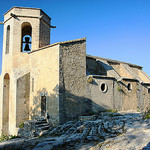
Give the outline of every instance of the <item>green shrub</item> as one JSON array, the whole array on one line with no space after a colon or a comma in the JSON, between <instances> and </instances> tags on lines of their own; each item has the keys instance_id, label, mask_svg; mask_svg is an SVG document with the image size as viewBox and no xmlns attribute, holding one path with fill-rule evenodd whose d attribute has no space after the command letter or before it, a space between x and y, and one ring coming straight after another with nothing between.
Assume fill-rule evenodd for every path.
<instances>
[{"instance_id":1,"label":"green shrub","mask_svg":"<svg viewBox=\"0 0 150 150\"><path fill-rule=\"evenodd\" d=\"M144 114L144 119L150 119L150 110L148 111Z\"/></svg>"},{"instance_id":2,"label":"green shrub","mask_svg":"<svg viewBox=\"0 0 150 150\"><path fill-rule=\"evenodd\" d=\"M115 113L119 112L115 109L111 109L107 110L107 112Z\"/></svg>"},{"instance_id":3,"label":"green shrub","mask_svg":"<svg viewBox=\"0 0 150 150\"><path fill-rule=\"evenodd\" d=\"M118 91L122 92L123 91L121 87L119 85L117 88Z\"/></svg>"},{"instance_id":4,"label":"green shrub","mask_svg":"<svg viewBox=\"0 0 150 150\"><path fill-rule=\"evenodd\" d=\"M19 128L23 128L24 127L24 123L22 122L19 124Z\"/></svg>"},{"instance_id":5,"label":"green shrub","mask_svg":"<svg viewBox=\"0 0 150 150\"><path fill-rule=\"evenodd\" d=\"M92 75L91 77L90 75L87 80L88 83L92 83L93 79Z\"/></svg>"},{"instance_id":6,"label":"green shrub","mask_svg":"<svg viewBox=\"0 0 150 150\"><path fill-rule=\"evenodd\" d=\"M9 139L9 136L2 133L1 137L0 138L0 142L5 141Z\"/></svg>"},{"instance_id":7,"label":"green shrub","mask_svg":"<svg viewBox=\"0 0 150 150\"><path fill-rule=\"evenodd\" d=\"M9 139L14 139L19 137L15 135L10 135Z\"/></svg>"}]
</instances>

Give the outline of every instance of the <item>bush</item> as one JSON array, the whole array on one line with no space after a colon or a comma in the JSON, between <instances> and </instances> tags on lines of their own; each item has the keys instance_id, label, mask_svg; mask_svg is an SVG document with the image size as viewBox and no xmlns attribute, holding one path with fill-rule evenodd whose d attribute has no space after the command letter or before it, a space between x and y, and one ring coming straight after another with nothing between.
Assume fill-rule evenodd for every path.
<instances>
[{"instance_id":1,"label":"bush","mask_svg":"<svg viewBox=\"0 0 150 150\"><path fill-rule=\"evenodd\" d=\"M9 139L14 139L19 137L15 135L10 135Z\"/></svg>"},{"instance_id":2,"label":"bush","mask_svg":"<svg viewBox=\"0 0 150 150\"><path fill-rule=\"evenodd\" d=\"M92 75L91 77L90 75L87 80L88 83L92 83L93 79Z\"/></svg>"},{"instance_id":3,"label":"bush","mask_svg":"<svg viewBox=\"0 0 150 150\"><path fill-rule=\"evenodd\" d=\"M0 138L0 142L5 141L9 139L9 136L2 133L1 137Z\"/></svg>"},{"instance_id":4,"label":"bush","mask_svg":"<svg viewBox=\"0 0 150 150\"><path fill-rule=\"evenodd\" d=\"M144 119L150 119L150 110L148 111L144 114L143 120Z\"/></svg>"},{"instance_id":5,"label":"bush","mask_svg":"<svg viewBox=\"0 0 150 150\"><path fill-rule=\"evenodd\" d=\"M19 128L23 128L24 127L24 123L22 122L19 124Z\"/></svg>"}]
</instances>

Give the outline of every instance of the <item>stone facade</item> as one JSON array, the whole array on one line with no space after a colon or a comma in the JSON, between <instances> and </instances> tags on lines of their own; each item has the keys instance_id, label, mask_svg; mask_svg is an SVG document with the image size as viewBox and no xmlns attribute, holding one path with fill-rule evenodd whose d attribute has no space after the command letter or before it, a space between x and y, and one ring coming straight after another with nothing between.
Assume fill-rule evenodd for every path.
<instances>
[{"instance_id":1,"label":"stone facade","mask_svg":"<svg viewBox=\"0 0 150 150\"><path fill-rule=\"evenodd\" d=\"M99 111L107 109L112 109L125 111L132 110L138 110L143 111L147 109L150 109L150 95L149 91L150 85L150 78L147 74L142 71L142 67L135 65L123 62L107 59L88 55L86 57L88 63L87 64L87 68L89 69L86 74L91 76L90 71L92 72L93 81L87 85L89 90L89 97L92 101L92 107L93 111ZM98 68L102 68L101 71L97 72ZM106 88L106 90L104 89L102 88Z\"/></svg>"},{"instance_id":2,"label":"stone facade","mask_svg":"<svg viewBox=\"0 0 150 150\"><path fill-rule=\"evenodd\" d=\"M44 13L41 9L17 7L14 7L4 14L4 26L3 49L2 73L0 77L0 129L2 129L5 134L17 134L19 129L19 124L28 120L34 120L48 116L49 121L52 125L56 126L65 122L77 118L81 115L86 115L91 112L97 112L109 109L124 110L124 111L141 109L142 110L149 106L150 100L150 77L142 71L142 67L128 63L92 56L86 55L86 38L63 42L54 43L50 45L50 38L51 18ZM30 43L26 41L26 37L30 39ZM25 51L27 48L28 52Z\"/></svg>"}]
</instances>

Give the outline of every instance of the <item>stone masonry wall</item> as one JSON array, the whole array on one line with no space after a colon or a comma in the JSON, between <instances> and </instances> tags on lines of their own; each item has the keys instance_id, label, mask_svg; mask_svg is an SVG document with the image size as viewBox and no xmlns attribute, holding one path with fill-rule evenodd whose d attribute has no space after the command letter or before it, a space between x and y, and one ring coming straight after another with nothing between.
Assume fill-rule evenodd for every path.
<instances>
[{"instance_id":1,"label":"stone masonry wall","mask_svg":"<svg viewBox=\"0 0 150 150\"><path fill-rule=\"evenodd\" d=\"M61 122L65 122L66 121L77 117L86 111L87 107L86 107L90 101L86 97L86 43L85 39L74 42L67 43L63 44L63 42L60 46L60 76L60 103L60 116Z\"/></svg>"},{"instance_id":2,"label":"stone masonry wall","mask_svg":"<svg viewBox=\"0 0 150 150\"><path fill-rule=\"evenodd\" d=\"M18 79L17 80L17 87L16 102L16 127L19 127L19 124L24 122L25 121L29 120L29 106L30 90L30 73L27 74Z\"/></svg>"},{"instance_id":3,"label":"stone masonry wall","mask_svg":"<svg viewBox=\"0 0 150 150\"><path fill-rule=\"evenodd\" d=\"M130 80L123 80L122 83L123 84L122 88L123 92L122 93L122 109L123 111L132 110L137 110L137 82ZM127 85L128 87L129 82L131 85L131 90L128 90Z\"/></svg>"},{"instance_id":4,"label":"stone masonry wall","mask_svg":"<svg viewBox=\"0 0 150 150\"><path fill-rule=\"evenodd\" d=\"M101 77L95 78L94 76L92 83L88 83L88 93L90 93L89 95L89 99L93 100L92 101L92 110L95 112L103 111L109 109L113 109L114 92L114 81L113 79L103 78L99 78ZM101 84L105 84L106 88L105 86L104 92L102 88L103 85Z\"/></svg>"},{"instance_id":5,"label":"stone masonry wall","mask_svg":"<svg viewBox=\"0 0 150 150\"><path fill-rule=\"evenodd\" d=\"M94 59L86 57L86 74L89 75L107 75L107 73L103 66L99 63L95 60L97 59Z\"/></svg>"},{"instance_id":6,"label":"stone masonry wall","mask_svg":"<svg viewBox=\"0 0 150 150\"><path fill-rule=\"evenodd\" d=\"M39 47L42 47L50 44L50 28L46 23L41 20L40 23L40 34L39 32L40 36L38 37L40 37L39 42Z\"/></svg>"}]
</instances>

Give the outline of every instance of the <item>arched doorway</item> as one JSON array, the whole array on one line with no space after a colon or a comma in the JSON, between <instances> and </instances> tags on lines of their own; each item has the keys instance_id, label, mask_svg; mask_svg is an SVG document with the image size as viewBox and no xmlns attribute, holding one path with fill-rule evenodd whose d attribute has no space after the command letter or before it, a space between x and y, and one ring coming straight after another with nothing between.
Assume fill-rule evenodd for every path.
<instances>
[{"instance_id":1,"label":"arched doorway","mask_svg":"<svg viewBox=\"0 0 150 150\"><path fill-rule=\"evenodd\" d=\"M2 130L3 134L7 134L8 136L9 132L9 96L10 82L10 78L8 73L6 73L4 77L4 81L3 92L3 116L2 121L3 119L2 124Z\"/></svg>"}]
</instances>

